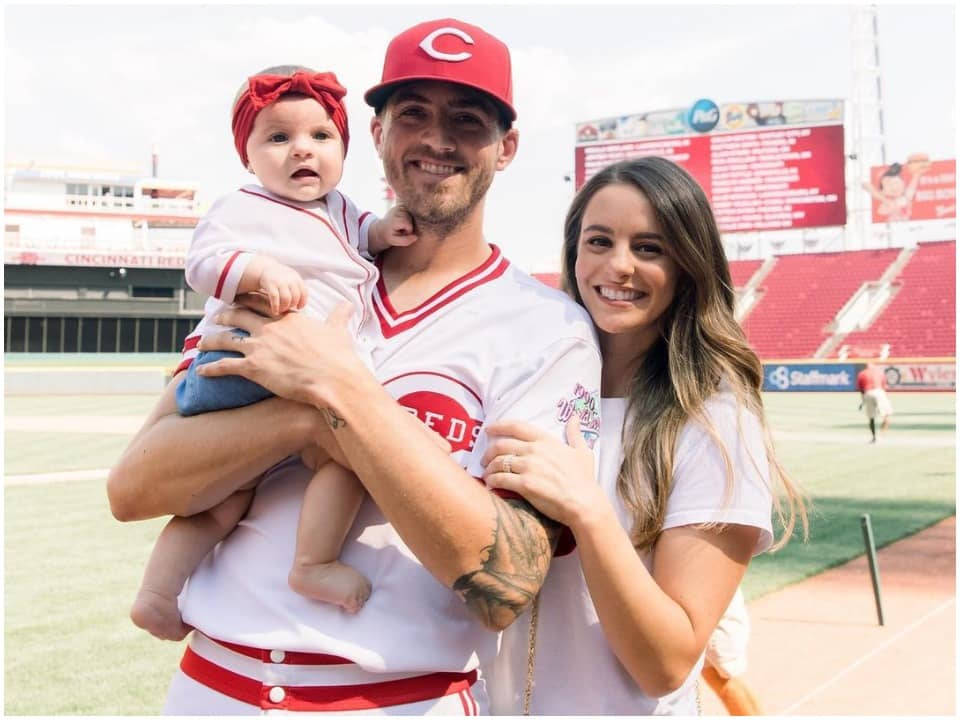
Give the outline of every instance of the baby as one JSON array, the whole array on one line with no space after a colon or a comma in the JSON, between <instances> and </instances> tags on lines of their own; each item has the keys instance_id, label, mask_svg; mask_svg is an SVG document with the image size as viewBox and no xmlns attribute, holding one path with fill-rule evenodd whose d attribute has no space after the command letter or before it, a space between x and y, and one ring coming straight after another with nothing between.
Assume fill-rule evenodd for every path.
<instances>
[{"instance_id":1,"label":"baby","mask_svg":"<svg viewBox=\"0 0 960 720\"><path fill-rule=\"evenodd\" d=\"M355 306L351 329L355 337L366 318L370 294L379 272L362 254L375 254L390 246L414 243L413 222L405 210L393 207L381 221L360 211L337 189L349 140L346 112L341 100L345 93L333 73L316 73L300 66L278 66L257 73L240 89L234 102L232 124L235 146L245 167L257 177L261 185L248 185L216 201L196 229L186 263L186 281L198 292L209 295L203 320L185 342L183 367L189 366L186 378L177 389L177 407L182 416L243 406L272 396L268 390L239 376L201 378L195 367L237 353L197 352L202 335L228 330L212 320L241 294L255 292L268 298L272 315L301 310L323 317L344 300ZM372 587L366 577L336 560L365 494L355 475L331 461L319 468L306 489L297 531L295 560L288 579L292 588L303 595L356 613L368 598ZM247 511L254 493L252 482L217 505L192 517L175 517L165 526L152 552L130 616L135 624L162 639L182 639L190 629L180 618L177 599L188 577L213 547L234 528ZM358 348L362 358L369 364L369 353Z\"/></svg>"}]
</instances>

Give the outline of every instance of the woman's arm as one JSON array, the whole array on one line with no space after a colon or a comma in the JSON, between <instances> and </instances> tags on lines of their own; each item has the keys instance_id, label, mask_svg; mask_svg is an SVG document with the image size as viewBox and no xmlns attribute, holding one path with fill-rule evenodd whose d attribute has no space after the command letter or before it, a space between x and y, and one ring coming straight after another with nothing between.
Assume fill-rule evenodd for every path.
<instances>
[{"instance_id":1,"label":"woman's arm","mask_svg":"<svg viewBox=\"0 0 960 720\"><path fill-rule=\"evenodd\" d=\"M181 373L168 385L142 427L108 474L107 491L112 513L121 521L139 520L169 514L187 516L210 507L228 496L240 486L286 457L314 443L327 432L315 408L275 397L246 407L182 418L176 411L175 389L183 377Z\"/></svg>"},{"instance_id":2,"label":"woman's arm","mask_svg":"<svg viewBox=\"0 0 960 720\"><path fill-rule=\"evenodd\" d=\"M496 437L483 457L488 469L485 478L489 485L520 493L543 513L570 527L576 539L585 578L608 643L622 665L645 693L656 698L677 689L689 675L742 578L761 531L752 526L724 525L706 531L687 526L664 531L653 548L653 572L649 572L622 527L609 500L594 479L592 459L574 418L568 425L566 446L527 424L510 422L498 423L487 431Z\"/></svg>"},{"instance_id":3,"label":"woman's arm","mask_svg":"<svg viewBox=\"0 0 960 720\"><path fill-rule=\"evenodd\" d=\"M724 611L729 604L745 572L760 532L759 528L739 525L720 526L711 530L700 530L690 526L665 530L653 547L653 573L649 573L610 508L610 513L600 512L571 526L577 542L585 578L607 640L613 652L640 688L650 696L662 696L679 688L693 668Z\"/></svg>"}]
</instances>

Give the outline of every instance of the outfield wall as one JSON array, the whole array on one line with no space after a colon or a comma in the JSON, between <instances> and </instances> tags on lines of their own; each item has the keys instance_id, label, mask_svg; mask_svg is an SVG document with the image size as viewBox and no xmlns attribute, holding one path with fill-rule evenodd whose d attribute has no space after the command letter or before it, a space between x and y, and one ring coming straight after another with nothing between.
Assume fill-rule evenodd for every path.
<instances>
[{"instance_id":1,"label":"outfield wall","mask_svg":"<svg viewBox=\"0 0 960 720\"><path fill-rule=\"evenodd\" d=\"M857 390L856 381L857 374L866 367L866 363L835 360L825 360L813 362L806 360L787 360L783 361L767 361L763 362L764 374L763 390L773 392L851 392ZM875 361L884 371L890 391L955 391L956 375L955 358L906 358Z\"/></svg>"},{"instance_id":2,"label":"outfield wall","mask_svg":"<svg viewBox=\"0 0 960 720\"><path fill-rule=\"evenodd\" d=\"M169 380L179 356L175 354L140 355L104 354L66 354L5 355L5 395L63 394L122 394L159 393ZM764 377L763 390L773 392L856 392L856 375L866 366L865 362L785 360L763 362ZM956 366L954 358L906 358L877 361L885 372L890 391L955 391Z\"/></svg>"}]
</instances>

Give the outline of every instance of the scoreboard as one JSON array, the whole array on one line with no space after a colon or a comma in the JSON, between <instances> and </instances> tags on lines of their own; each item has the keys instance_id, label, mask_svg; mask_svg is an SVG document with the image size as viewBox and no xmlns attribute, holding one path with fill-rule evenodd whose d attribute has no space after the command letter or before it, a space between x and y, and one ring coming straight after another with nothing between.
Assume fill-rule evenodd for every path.
<instances>
[{"instance_id":1,"label":"scoreboard","mask_svg":"<svg viewBox=\"0 0 960 720\"><path fill-rule=\"evenodd\" d=\"M708 100L699 100L692 108L610 118L578 124L575 151L575 178L577 190L594 174L612 162L654 155L664 157L682 166L700 183L711 202L721 232L748 232L844 225L846 221L844 132L842 121L842 100L782 101L763 103L730 103L719 106Z\"/></svg>"}]
</instances>

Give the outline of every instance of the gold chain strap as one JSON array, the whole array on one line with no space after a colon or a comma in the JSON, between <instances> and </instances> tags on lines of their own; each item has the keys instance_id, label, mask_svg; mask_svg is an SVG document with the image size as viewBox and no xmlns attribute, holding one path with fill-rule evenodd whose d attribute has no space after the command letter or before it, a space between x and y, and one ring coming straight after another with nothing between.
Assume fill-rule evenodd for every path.
<instances>
[{"instance_id":1,"label":"gold chain strap","mask_svg":"<svg viewBox=\"0 0 960 720\"><path fill-rule=\"evenodd\" d=\"M523 700L523 715L529 716L534 682L534 677L536 646L536 640L538 620L538 611L540 594L538 593L535 597L532 605L531 612L528 645L528 657L526 677Z\"/></svg>"}]
</instances>

